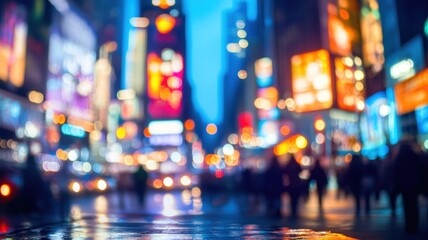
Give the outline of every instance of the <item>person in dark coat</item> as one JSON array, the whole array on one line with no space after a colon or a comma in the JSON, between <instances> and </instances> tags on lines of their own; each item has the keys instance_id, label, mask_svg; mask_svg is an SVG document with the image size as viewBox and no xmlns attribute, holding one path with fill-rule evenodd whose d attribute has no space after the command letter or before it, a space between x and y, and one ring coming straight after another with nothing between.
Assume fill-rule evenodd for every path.
<instances>
[{"instance_id":1,"label":"person in dark coat","mask_svg":"<svg viewBox=\"0 0 428 240\"><path fill-rule=\"evenodd\" d=\"M34 155L30 153L27 158L25 167L22 172L23 176L23 190L24 210L27 214L31 213L40 212L42 211L41 207L43 202L44 195L44 181L38 166L37 165Z\"/></svg>"},{"instance_id":2,"label":"person in dark coat","mask_svg":"<svg viewBox=\"0 0 428 240\"><path fill-rule=\"evenodd\" d=\"M373 160L369 160L363 165L362 178L362 193L364 197L364 201L365 213L367 214L370 212L371 208L371 201L373 196L375 196L376 191L378 183L378 175L379 170L378 169L377 164L378 163Z\"/></svg>"},{"instance_id":3,"label":"person in dark coat","mask_svg":"<svg viewBox=\"0 0 428 240\"><path fill-rule=\"evenodd\" d=\"M413 234L417 232L419 221L419 212L418 195L420 192L421 188L420 184L422 180L422 171L421 173L422 164L420 156L415 151L410 142L402 142L400 145L397 155L395 159L394 172L395 186L398 194L402 194L402 198L405 218L405 231L408 233Z\"/></svg>"},{"instance_id":4,"label":"person in dark coat","mask_svg":"<svg viewBox=\"0 0 428 240\"><path fill-rule=\"evenodd\" d=\"M391 210L391 217L395 217L396 213L396 209L397 195L395 186L394 171L394 160L397 153L397 147L393 146L390 146L390 150L389 152L383 160L383 162L380 173L380 177L381 187L386 193L388 198L389 206Z\"/></svg>"},{"instance_id":5,"label":"person in dark coat","mask_svg":"<svg viewBox=\"0 0 428 240\"><path fill-rule=\"evenodd\" d=\"M148 174L146 170L140 165L139 166L136 172L134 172L133 177L134 188L137 195L138 201L141 206L144 203L146 191L147 189L147 184Z\"/></svg>"},{"instance_id":6,"label":"person in dark coat","mask_svg":"<svg viewBox=\"0 0 428 240\"><path fill-rule=\"evenodd\" d=\"M327 186L328 180L327 174L323 167L321 165L320 160L318 157L315 161L313 168L311 169L310 176L311 181L314 181L316 184L317 195L318 199L319 209L321 212L323 208L322 200Z\"/></svg>"},{"instance_id":7,"label":"person in dark coat","mask_svg":"<svg viewBox=\"0 0 428 240\"><path fill-rule=\"evenodd\" d=\"M282 205L281 198L284 186L283 185L283 171L279 162L277 156L272 156L270 164L264 174L265 193L267 204L267 210L269 215L276 216L281 216L281 211Z\"/></svg>"},{"instance_id":8,"label":"person in dark coat","mask_svg":"<svg viewBox=\"0 0 428 240\"><path fill-rule=\"evenodd\" d=\"M354 153L352 156L352 158L346 173L346 181L348 185L349 190L353 197L355 202L355 214L358 215L360 214L361 205L360 198L361 200L362 188L362 182L363 166L364 168L363 161L361 155Z\"/></svg>"},{"instance_id":9,"label":"person in dark coat","mask_svg":"<svg viewBox=\"0 0 428 240\"><path fill-rule=\"evenodd\" d=\"M288 162L284 169L285 177L286 175L287 182L286 189L287 187L289 193L291 206L291 216L293 217L297 217L298 215L298 205L301 192L302 188L302 182L299 175L302 170L302 168L298 162L297 161L294 155L291 154Z\"/></svg>"}]
</instances>

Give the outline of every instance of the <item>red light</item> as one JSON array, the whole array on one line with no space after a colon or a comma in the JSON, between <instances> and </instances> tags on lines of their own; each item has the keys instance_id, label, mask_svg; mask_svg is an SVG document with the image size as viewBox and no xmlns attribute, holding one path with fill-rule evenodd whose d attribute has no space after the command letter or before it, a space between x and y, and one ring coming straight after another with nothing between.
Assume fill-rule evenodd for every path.
<instances>
[{"instance_id":1,"label":"red light","mask_svg":"<svg viewBox=\"0 0 428 240\"><path fill-rule=\"evenodd\" d=\"M223 178L224 176L224 172L221 170L216 170L215 173L215 177L218 178Z\"/></svg>"}]
</instances>

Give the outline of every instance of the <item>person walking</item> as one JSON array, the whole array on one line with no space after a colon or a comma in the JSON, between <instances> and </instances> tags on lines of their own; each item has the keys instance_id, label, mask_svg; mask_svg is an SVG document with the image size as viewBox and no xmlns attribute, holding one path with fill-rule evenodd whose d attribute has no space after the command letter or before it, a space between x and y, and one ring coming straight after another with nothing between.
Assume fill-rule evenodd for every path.
<instances>
[{"instance_id":1,"label":"person walking","mask_svg":"<svg viewBox=\"0 0 428 240\"><path fill-rule=\"evenodd\" d=\"M279 162L278 157L274 155L271 159L270 164L264 174L265 193L267 204L267 211L269 215L277 217L281 216L282 203L281 198L283 191L284 186L283 185L283 171Z\"/></svg>"},{"instance_id":2,"label":"person walking","mask_svg":"<svg viewBox=\"0 0 428 240\"><path fill-rule=\"evenodd\" d=\"M362 183L363 165L363 161L361 155L354 153L352 156L352 158L346 173L346 182L347 182L350 193L351 193L355 203L355 213L357 217L360 213L361 205L361 200L360 202L362 191Z\"/></svg>"},{"instance_id":3,"label":"person walking","mask_svg":"<svg viewBox=\"0 0 428 240\"><path fill-rule=\"evenodd\" d=\"M287 183L286 187L288 190L290 198L291 212L291 217L297 217L298 215L298 205L302 188L302 182L299 175L302 170L302 168L298 162L293 154L290 154L289 161L285 167L284 171L287 181L286 180Z\"/></svg>"},{"instance_id":4,"label":"person walking","mask_svg":"<svg viewBox=\"0 0 428 240\"><path fill-rule=\"evenodd\" d=\"M310 172L310 180L316 183L316 189L318 201L319 209L320 212L324 211L323 210L323 198L328 182L328 178L325 169L321 166L320 159L316 157L314 165Z\"/></svg>"},{"instance_id":5,"label":"person walking","mask_svg":"<svg viewBox=\"0 0 428 240\"><path fill-rule=\"evenodd\" d=\"M423 167L420 156L414 150L410 142L406 141L401 143L395 160L394 171L395 186L398 194L401 194L403 203L405 220L405 229L406 233L413 234L417 233L419 222L419 210L418 195L421 189L420 183L422 182L422 174L421 170Z\"/></svg>"},{"instance_id":6,"label":"person walking","mask_svg":"<svg viewBox=\"0 0 428 240\"><path fill-rule=\"evenodd\" d=\"M144 169L142 165L139 165L136 172L133 175L134 189L137 195L138 201L139 204L142 205L144 204L145 196L147 188L147 184L148 174L146 170Z\"/></svg>"}]
</instances>

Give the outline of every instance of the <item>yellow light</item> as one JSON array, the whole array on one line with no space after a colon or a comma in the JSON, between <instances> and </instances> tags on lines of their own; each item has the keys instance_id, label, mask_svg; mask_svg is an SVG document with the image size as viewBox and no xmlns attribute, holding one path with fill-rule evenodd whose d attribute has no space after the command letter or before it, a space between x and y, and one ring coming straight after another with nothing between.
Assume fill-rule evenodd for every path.
<instances>
[{"instance_id":1,"label":"yellow light","mask_svg":"<svg viewBox=\"0 0 428 240\"><path fill-rule=\"evenodd\" d=\"M126 155L123 160L124 164L130 166L134 164L134 159L132 155Z\"/></svg>"},{"instance_id":2,"label":"yellow light","mask_svg":"<svg viewBox=\"0 0 428 240\"><path fill-rule=\"evenodd\" d=\"M298 136L295 141L296 141L296 146L300 149L302 149L306 148L306 147L308 143L305 137L302 136Z\"/></svg>"},{"instance_id":3,"label":"yellow light","mask_svg":"<svg viewBox=\"0 0 428 240\"><path fill-rule=\"evenodd\" d=\"M11 189L9 185L7 184L2 184L0 188L0 194L4 197L8 197L11 193Z\"/></svg>"},{"instance_id":4,"label":"yellow light","mask_svg":"<svg viewBox=\"0 0 428 240\"><path fill-rule=\"evenodd\" d=\"M211 123L207 125L206 128L206 132L211 135L213 135L217 133L217 126L215 124Z\"/></svg>"},{"instance_id":5,"label":"yellow light","mask_svg":"<svg viewBox=\"0 0 428 240\"><path fill-rule=\"evenodd\" d=\"M357 82L355 85L356 90L359 91L363 91L364 89L364 84L361 82Z\"/></svg>"},{"instance_id":6,"label":"yellow light","mask_svg":"<svg viewBox=\"0 0 428 240\"><path fill-rule=\"evenodd\" d=\"M81 191L81 187L80 183L76 182L72 182L71 186L71 190L76 193L79 193Z\"/></svg>"},{"instance_id":7,"label":"yellow light","mask_svg":"<svg viewBox=\"0 0 428 240\"><path fill-rule=\"evenodd\" d=\"M105 191L107 188L107 182L105 180L101 179L100 178L97 182L97 186L98 190L103 191Z\"/></svg>"},{"instance_id":8,"label":"yellow light","mask_svg":"<svg viewBox=\"0 0 428 240\"><path fill-rule=\"evenodd\" d=\"M155 179L153 182L153 187L157 189L158 189L162 188L163 184L161 180L159 179Z\"/></svg>"},{"instance_id":9,"label":"yellow light","mask_svg":"<svg viewBox=\"0 0 428 240\"><path fill-rule=\"evenodd\" d=\"M245 30L241 29L237 32L238 37L243 38L245 38L247 36L247 32Z\"/></svg>"},{"instance_id":10,"label":"yellow light","mask_svg":"<svg viewBox=\"0 0 428 240\"><path fill-rule=\"evenodd\" d=\"M247 48L249 44L247 40L243 39L241 39L240 41L239 39L238 45L242 48Z\"/></svg>"},{"instance_id":11,"label":"yellow light","mask_svg":"<svg viewBox=\"0 0 428 240\"><path fill-rule=\"evenodd\" d=\"M195 187L191 189L191 195L195 198L199 198L201 195L201 189L199 187Z\"/></svg>"},{"instance_id":12,"label":"yellow light","mask_svg":"<svg viewBox=\"0 0 428 240\"><path fill-rule=\"evenodd\" d=\"M126 136L126 129L123 127L119 127L116 131L116 135L119 140L121 140L125 138Z\"/></svg>"},{"instance_id":13,"label":"yellow light","mask_svg":"<svg viewBox=\"0 0 428 240\"><path fill-rule=\"evenodd\" d=\"M322 119L317 119L314 124L315 129L318 131L322 131L324 130L326 125L324 120Z\"/></svg>"},{"instance_id":14,"label":"yellow light","mask_svg":"<svg viewBox=\"0 0 428 240\"><path fill-rule=\"evenodd\" d=\"M168 188L172 187L174 182L173 183L173 179L170 177L165 177L163 181L164 186Z\"/></svg>"},{"instance_id":15,"label":"yellow light","mask_svg":"<svg viewBox=\"0 0 428 240\"><path fill-rule=\"evenodd\" d=\"M357 81L359 81L363 80L365 75L364 75L363 71L359 70L357 70L354 72L354 76Z\"/></svg>"},{"instance_id":16,"label":"yellow light","mask_svg":"<svg viewBox=\"0 0 428 240\"><path fill-rule=\"evenodd\" d=\"M191 184L191 180L189 176L185 175L181 177L180 182L183 186L189 186Z\"/></svg>"},{"instance_id":17,"label":"yellow light","mask_svg":"<svg viewBox=\"0 0 428 240\"><path fill-rule=\"evenodd\" d=\"M44 95L41 93L37 91L31 91L28 96L29 101L34 103L39 104L43 102L44 100Z\"/></svg>"},{"instance_id":18,"label":"yellow light","mask_svg":"<svg viewBox=\"0 0 428 240\"><path fill-rule=\"evenodd\" d=\"M170 15L166 14L162 14L158 16L155 21L155 24L158 30L161 34L166 34L170 32L175 26L176 22L175 18Z\"/></svg>"}]
</instances>

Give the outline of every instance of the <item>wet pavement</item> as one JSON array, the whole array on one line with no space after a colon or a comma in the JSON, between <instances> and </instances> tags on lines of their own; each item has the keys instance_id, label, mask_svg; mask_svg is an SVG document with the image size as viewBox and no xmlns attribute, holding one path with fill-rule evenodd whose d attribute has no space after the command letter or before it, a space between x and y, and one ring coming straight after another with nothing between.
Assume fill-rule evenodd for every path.
<instances>
[{"instance_id":1,"label":"wet pavement","mask_svg":"<svg viewBox=\"0 0 428 240\"><path fill-rule=\"evenodd\" d=\"M241 196L219 194L202 197L199 192L150 192L147 196L144 206L138 206L136 199L133 195L128 194L121 200L117 194L81 197L73 200L71 219L67 221L60 221L52 217L32 218L23 219L18 216L5 218L0 218L0 239L119 239L214 239L224 238L241 239L349 239L353 238L362 239L428 239L428 219L422 215L418 234L413 236L405 234L403 230L403 213L400 207L395 218L391 218L389 210L386 206L386 199L382 198L379 203L373 205L373 211L368 215L355 216L351 199L336 199L334 192L330 192L325 201L323 213L319 211L314 197L301 205L299 218L289 218L288 198L284 196L283 217L278 218L268 217L264 214L266 209L262 201L256 198L248 199ZM420 214L425 216L427 208L422 208Z\"/></svg>"}]
</instances>

